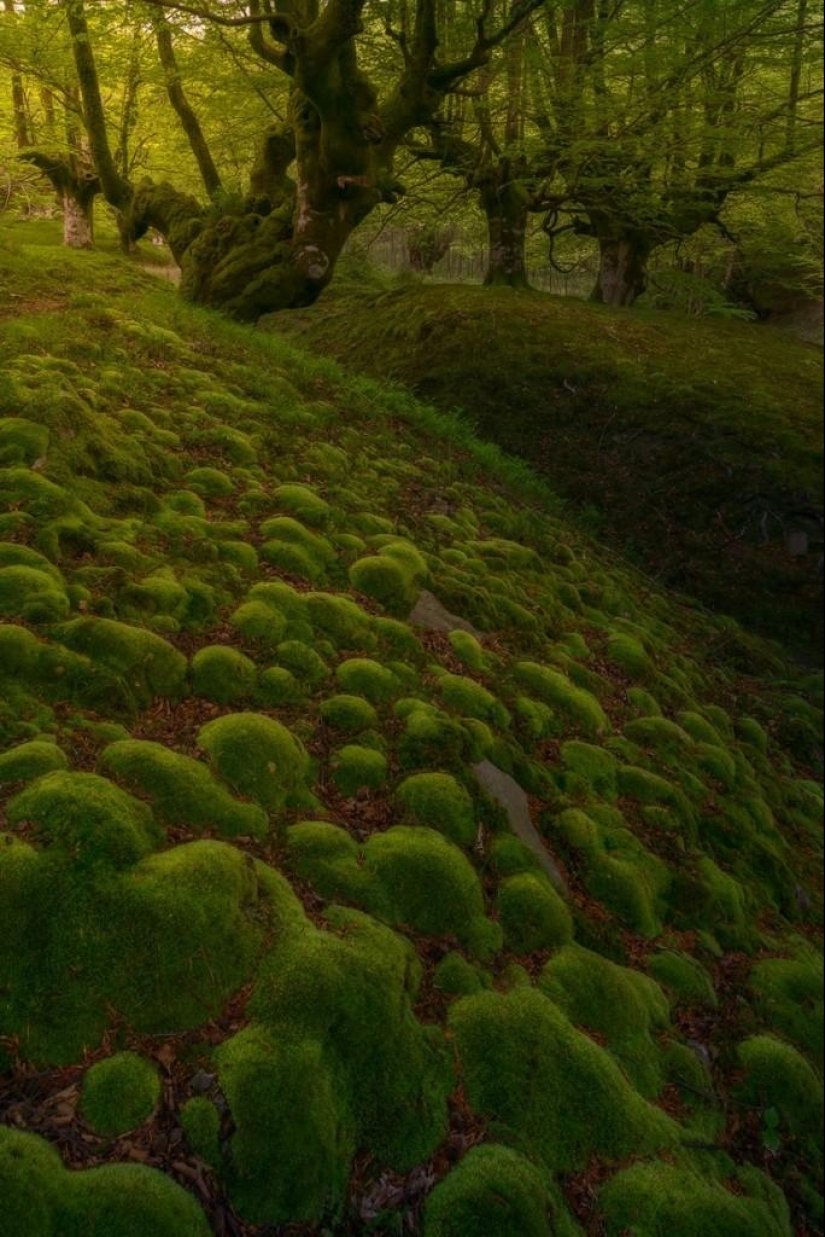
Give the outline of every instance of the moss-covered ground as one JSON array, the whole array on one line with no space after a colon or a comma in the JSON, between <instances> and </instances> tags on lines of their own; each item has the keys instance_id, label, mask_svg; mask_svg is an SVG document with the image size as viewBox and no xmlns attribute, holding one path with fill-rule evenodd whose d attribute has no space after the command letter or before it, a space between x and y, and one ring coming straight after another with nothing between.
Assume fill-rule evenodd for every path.
<instances>
[{"instance_id":1,"label":"moss-covered ground","mask_svg":"<svg viewBox=\"0 0 825 1237\"><path fill-rule=\"evenodd\" d=\"M528 460L604 542L641 563L664 586L677 589L822 663L822 351L764 326L727 321L700 321L639 309L621 312L539 293L375 280L367 285L345 271L343 280L316 309L272 319L271 326L317 351L338 357L349 369L400 382L447 413L462 413L483 437Z\"/></svg>"},{"instance_id":2,"label":"moss-covered ground","mask_svg":"<svg viewBox=\"0 0 825 1237\"><path fill-rule=\"evenodd\" d=\"M821 682L751 634L676 601L579 530L535 476L449 418L273 337L195 310L119 256L68 253L0 234L0 1236L18 1237L205 1237L206 1233L404 1237L784 1237L821 1234L822 1105ZM478 766L495 766L526 791L548 863L516 837L501 803L482 790ZM456 632L434 631L409 620L423 589L457 620Z\"/></svg>"}]
</instances>

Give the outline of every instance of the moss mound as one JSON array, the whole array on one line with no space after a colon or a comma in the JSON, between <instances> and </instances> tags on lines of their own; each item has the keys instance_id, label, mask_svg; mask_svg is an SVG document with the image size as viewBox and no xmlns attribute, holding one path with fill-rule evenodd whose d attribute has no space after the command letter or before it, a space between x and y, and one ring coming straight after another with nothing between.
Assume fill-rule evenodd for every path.
<instances>
[{"instance_id":1,"label":"moss mound","mask_svg":"<svg viewBox=\"0 0 825 1237\"><path fill-rule=\"evenodd\" d=\"M553 1232L551 1204L545 1178L531 1163L506 1147L490 1145L474 1149L435 1190L427 1202L424 1223L425 1237L474 1237L482 1233L487 1237L544 1237Z\"/></svg>"},{"instance_id":2,"label":"moss mound","mask_svg":"<svg viewBox=\"0 0 825 1237\"><path fill-rule=\"evenodd\" d=\"M0 1070L46 1114L58 1115L61 1145L90 1148L106 1167L68 1173L44 1143L17 1139L7 1187L9 1133L0 1130L0 1228L50 1237L201 1237L205 1220L171 1178L206 1183L214 1216L235 1205L241 1225L282 1232L365 1230L432 1232L579 1235L552 1174L599 1174L586 1227L697 1233L715 1209L730 1232L784 1232L780 1186L801 1228L821 1229L819 1110L812 1099L822 1053L821 879L821 679L731 623L677 602L580 532L534 475L396 389L348 379L332 365L188 307L118 258L7 246L0 223L0 288L22 312L1 321L0 477ZM88 1073L86 1107L100 1078L103 1134L93 1134L67 1088ZM117 1163L135 1142L170 1165L164 1177ZM627 1171L668 1195L658 1210L629 1191ZM171 1082L156 1113L155 1059Z\"/></svg>"},{"instance_id":3,"label":"moss mound","mask_svg":"<svg viewBox=\"0 0 825 1237\"><path fill-rule=\"evenodd\" d=\"M151 802L156 813L170 824L182 826L194 831L211 829L228 838L247 835L262 837L268 832L269 824L266 812L253 804L243 803L234 798L203 763L178 754L161 744L131 740L124 740L107 747L101 758L102 766L110 775L130 788L144 794Z\"/></svg>"},{"instance_id":4,"label":"moss mound","mask_svg":"<svg viewBox=\"0 0 825 1237\"><path fill-rule=\"evenodd\" d=\"M38 1137L0 1126L0 1190L3 1200L3 1224L11 1237L48 1237L59 1232L67 1237L82 1237L95 1232L111 1237L209 1237L210 1227L194 1198L159 1172L135 1165L113 1165L75 1174L65 1170L57 1153Z\"/></svg>"},{"instance_id":5,"label":"moss mound","mask_svg":"<svg viewBox=\"0 0 825 1237\"><path fill-rule=\"evenodd\" d=\"M281 724L260 714L244 713L224 717L210 723L199 732L198 744L210 757L217 773L234 790L255 800L268 810L276 812L282 809L290 795L302 786L308 771L308 758L300 742Z\"/></svg>"},{"instance_id":6,"label":"moss mound","mask_svg":"<svg viewBox=\"0 0 825 1237\"><path fill-rule=\"evenodd\" d=\"M539 992L520 988L506 996L488 992L467 998L452 1007L450 1020L473 1109L537 1151L551 1170L581 1169L595 1154L612 1161L676 1144L679 1128L660 1111L642 1101L611 1056L575 1029L563 1012Z\"/></svg>"},{"instance_id":7,"label":"moss mound","mask_svg":"<svg viewBox=\"0 0 825 1237\"><path fill-rule=\"evenodd\" d=\"M398 787L397 796L407 815L413 822L438 830L456 844L465 847L472 845L478 835L473 801L468 791L452 775L440 773L425 773L408 778Z\"/></svg>"},{"instance_id":8,"label":"moss mound","mask_svg":"<svg viewBox=\"0 0 825 1237\"><path fill-rule=\"evenodd\" d=\"M602 1191L601 1202L606 1218L606 1230L610 1237L620 1237L630 1228L641 1237L668 1237L675 1233L688 1237L791 1237L790 1218L784 1201L766 1179L752 1173L739 1175L737 1184L741 1193L735 1193L716 1182L707 1181L693 1173L665 1164L646 1165L640 1164L622 1172Z\"/></svg>"},{"instance_id":9,"label":"moss mound","mask_svg":"<svg viewBox=\"0 0 825 1237\"><path fill-rule=\"evenodd\" d=\"M98 1063L89 1070L84 1080L81 1104L81 1110L85 1119L98 1134L112 1138L121 1136L137 1128L151 1117L158 1105L161 1095L161 1082L155 1067L145 1059L133 1053L120 1053Z\"/></svg>"}]
</instances>

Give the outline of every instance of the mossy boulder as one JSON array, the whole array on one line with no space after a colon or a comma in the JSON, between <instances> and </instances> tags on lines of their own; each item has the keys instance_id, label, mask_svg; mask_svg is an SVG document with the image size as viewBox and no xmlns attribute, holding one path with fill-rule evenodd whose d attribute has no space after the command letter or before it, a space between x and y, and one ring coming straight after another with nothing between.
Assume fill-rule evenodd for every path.
<instances>
[{"instance_id":1,"label":"mossy boulder","mask_svg":"<svg viewBox=\"0 0 825 1237\"><path fill-rule=\"evenodd\" d=\"M37 781L12 800L8 807L8 820L13 825L28 823L34 825L38 839L51 850L72 858L74 863L85 868L105 867L114 870L122 870L133 866L152 852L162 836L154 823L151 808L105 779L94 775L56 771Z\"/></svg>"},{"instance_id":2,"label":"mossy boulder","mask_svg":"<svg viewBox=\"0 0 825 1237\"><path fill-rule=\"evenodd\" d=\"M298 681L310 688L316 687L327 680L330 675L330 669L326 661L311 644L298 639L284 641L277 646L276 654L279 664L290 671Z\"/></svg>"},{"instance_id":3,"label":"mossy boulder","mask_svg":"<svg viewBox=\"0 0 825 1237\"><path fill-rule=\"evenodd\" d=\"M550 1170L563 1171L584 1167L595 1155L611 1161L676 1145L679 1135L678 1128L663 1112L647 1104L631 1086L616 1060L575 1028L560 1008L538 991L520 987L506 995L486 992L459 1002L451 1009L450 1020L470 1102L475 1111L514 1138L531 1146Z\"/></svg>"},{"instance_id":4,"label":"mossy boulder","mask_svg":"<svg viewBox=\"0 0 825 1237\"><path fill-rule=\"evenodd\" d=\"M567 717L572 725L586 735L596 737L609 733L611 727L604 709L592 693L575 685L566 675L535 663L524 662L515 667L518 681L540 701Z\"/></svg>"},{"instance_id":5,"label":"mossy boulder","mask_svg":"<svg viewBox=\"0 0 825 1237\"><path fill-rule=\"evenodd\" d=\"M488 722L502 729L507 728L511 721L509 712L493 694L474 680L457 675L448 674L442 676L439 681L439 690L446 707L464 717L484 722Z\"/></svg>"},{"instance_id":6,"label":"mossy boulder","mask_svg":"<svg viewBox=\"0 0 825 1237\"><path fill-rule=\"evenodd\" d=\"M789 1039L815 1062L822 1063L825 1025L825 981L821 956L812 950L804 948L794 957L768 959L758 962L751 973L750 984L755 996L757 1007L771 1028Z\"/></svg>"},{"instance_id":7,"label":"mossy boulder","mask_svg":"<svg viewBox=\"0 0 825 1237\"><path fill-rule=\"evenodd\" d=\"M580 789L587 798L595 797L610 802L618 797L617 780L619 761L613 753L605 749L579 741L570 741L562 745L561 754L565 767L574 775L571 786L565 785L565 789L573 793Z\"/></svg>"},{"instance_id":8,"label":"mossy boulder","mask_svg":"<svg viewBox=\"0 0 825 1237\"><path fill-rule=\"evenodd\" d=\"M63 586L51 575L32 567L22 566L0 567L0 617L21 619L34 624L42 624L58 622L68 617L70 609L70 601Z\"/></svg>"},{"instance_id":9,"label":"mossy boulder","mask_svg":"<svg viewBox=\"0 0 825 1237\"><path fill-rule=\"evenodd\" d=\"M82 654L123 680L127 688L139 705L149 705L155 697L179 699L186 695L189 666L186 658L164 639L144 629L101 618L81 618L59 628L55 633L62 644L74 651Z\"/></svg>"},{"instance_id":10,"label":"mossy boulder","mask_svg":"<svg viewBox=\"0 0 825 1237\"><path fill-rule=\"evenodd\" d=\"M232 1114L234 1125L229 1188L236 1207L248 1221L264 1224L308 1223L339 1212L355 1150L354 1120L341 1088L336 1067L327 1056L321 1038L300 1039L274 1034L262 1025L246 1029L223 1044L216 1054L221 1087Z\"/></svg>"},{"instance_id":11,"label":"mossy boulder","mask_svg":"<svg viewBox=\"0 0 825 1237\"><path fill-rule=\"evenodd\" d=\"M68 760L61 748L55 743L40 740L36 740L18 746L0 754L0 783L26 782L35 780L53 772L65 771L68 767Z\"/></svg>"},{"instance_id":12,"label":"mossy boulder","mask_svg":"<svg viewBox=\"0 0 825 1237\"><path fill-rule=\"evenodd\" d=\"M657 1099L665 1083L665 1065L656 1037L670 1025L670 1003L659 986L649 977L637 971L619 966L605 958L577 946L570 945L556 953L543 970L540 981L540 989L561 1008L575 1025L604 1036L609 1050L619 1060L639 1091L648 1099Z\"/></svg>"},{"instance_id":13,"label":"mossy boulder","mask_svg":"<svg viewBox=\"0 0 825 1237\"><path fill-rule=\"evenodd\" d=\"M273 496L279 508L304 524L316 528L323 528L330 522L331 509L328 503L311 487L299 484L290 484L277 487L273 492Z\"/></svg>"},{"instance_id":14,"label":"mossy boulder","mask_svg":"<svg viewBox=\"0 0 825 1237\"><path fill-rule=\"evenodd\" d=\"M271 1031L279 1045L321 1045L320 1070L323 1088L331 1075L337 1089L335 1111L338 1124L350 1114L356 1126L357 1144L369 1150L381 1163L406 1172L431 1156L448 1130L447 1098L455 1082L441 1034L419 1024L412 1010L419 991L421 971L411 944L363 914L338 909L327 912L330 931L313 929L284 938L265 964L250 1005L250 1013ZM270 1114L275 1139L279 1128L291 1129L293 1113L280 1104ZM268 1140L263 1139L254 1153L263 1164L262 1184L273 1189L272 1174L266 1161ZM301 1150L300 1141L292 1140L295 1158L303 1155L308 1173L314 1173L311 1146ZM316 1075L309 1068L300 1075L311 1092L317 1089ZM328 1181L341 1183L344 1179L338 1170Z\"/></svg>"},{"instance_id":15,"label":"mossy boulder","mask_svg":"<svg viewBox=\"0 0 825 1237\"><path fill-rule=\"evenodd\" d=\"M498 894L498 909L507 948L517 954L526 954L541 950L555 949L568 944L573 940L573 920L570 910L548 880L542 876L526 872L511 876L503 881Z\"/></svg>"},{"instance_id":16,"label":"mossy boulder","mask_svg":"<svg viewBox=\"0 0 825 1237\"><path fill-rule=\"evenodd\" d=\"M290 574L308 581L313 584L323 584L337 559L336 550L326 538L306 528L301 522L290 517L279 517L262 524L261 535L265 540L260 552L264 560Z\"/></svg>"},{"instance_id":17,"label":"mossy boulder","mask_svg":"<svg viewBox=\"0 0 825 1237\"><path fill-rule=\"evenodd\" d=\"M218 775L238 793L256 801L267 810L276 812L282 810L290 796L304 786L309 769L309 760L303 745L280 723L257 713L240 713L217 719L203 728L198 735L199 747L208 754Z\"/></svg>"},{"instance_id":18,"label":"mossy boulder","mask_svg":"<svg viewBox=\"0 0 825 1237\"><path fill-rule=\"evenodd\" d=\"M293 706L301 703L305 697L305 691L303 686L291 671L282 666L273 666L261 672L258 688L260 699L265 705L274 708Z\"/></svg>"},{"instance_id":19,"label":"mossy boulder","mask_svg":"<svg viewBox=\"0 0 825 1237\"><path fill-rule=\"evenodd\" d=\"M473 800L466 788L452 775L444 773L423 773L408 778L398 787L397 797L408 819L412 822L437 830L459 846L468 847L475 842L478 832Z\"/></svg>"},{"instance_id":20,"label":"mossy boulder","mask_svg":"<svg viewBox=\"0 0 825 1237\"><path fill-rule=\"evenodd\" d=\"M399 684L395 675L385 667L370 659L354 658L341 663L336 672L336 677L343 690L350 695L361 696L375 705L387 704L399 693Z\"/></svg>"},{"instance_id":21,"label":"mossy boulder","mask_svg":"<svg viewBox=\"0 0 825 1237\"><path fill-rule=\"evenodd\" d=\"M425 575L410 564L386 553L361 558L350 568L349 577L354 589L383 606L390 614L402 618L408 616L416 604Z\"/></svg>"},{"instance_id":22,"label":"mossy boulder","mask_svg":"<svg viewBox=\"0 0 825 1237\"><path fill-rule=\"evenodd\" d=\"M321 705L320 712L325 724L343 734L355 735L374 728L378 725L378 714L372 704L360 696L343 694L330 698Z\"/></svg>"},{"instance_id":23,"label":"mossy boulder","mask_svg":"<svg viewBox=\"0 0 825 1237\"><path fill-rule=\"evenodd\" d=\"M266 811L256 805L237 801L203 763L177 753L161 744L134 740L125 740L109 745L101 759L101 767L113 777L149 799L156 813L170 824L184 827L193 831L212 830L226 837L251 836L264 837L268 831L269 823Z\"/></svg>"},{"instance_id":24,"label":"mossy boulder","mask_svg":"<svg viewBox=\"0 0 825 1237\"><path fill-rule=\"evenodd\" d=\"M787 1206L779 1190L757 1173L743 1171L737 1174L737 1192L687 1169L664 1163L634 1165L618 1174L601 1190L600 1201L608 1237L622 1237L630 1230L638 1237L747 1237L791 1237L791 1224Z\"/></svg>"},{"instance_id":25,"label":"mossy boulder","mask_svg":"<svg viewBox=\"0 0 825 1237\"><path fill-rule=\"evenodd\" d=\"M620 813L608 809L610 814L601 819L597 818L599 811L598 807L589 807L587 812L577 809L567 810L558 817L555 823L568 845L579 854L583 862L585 883L589 892L615 914L620 921L646 937L653 938L661 934L671 876L667 865L643 845L629 828Z\"/></svg>"},{"instance_id":26,"label":"mossy boulder","mask_svg":"<svg viewBox=\"0 0 825 1237\"><path fill-rule=\"evenodd\" d=\"M402 765L409 770L436 769L464 764L469 754L470 741L468 731L462 724L439 709L420 700L411 700L400 713L405 722L405 729L400 742L399 752Z\"/></svg>"},{"instance_id":27,"label":"mossy boulder","mask_svg":"<svg viewBox=\"0 0 825 1237\"><path fill-rule=\"evenodd\" d=\"M396 925L408 924L421 934L431 936L455 935L480 957L490 957L501 949L501 930L485 916L484 897L477 873L462 852L439 833L429 829L399 826L386 833L374 836L365 848L366 866L376 876L382 891L382 900L389 922Z\"/></svg>"},{"instance_id":28,"label":"mossy boulder","mask_svg":"<svg viewBox=\"0 0 825 1237\"><path fill-rule=\"evenodd\" d=\"M789 1044L770 1035L759 1035L748 1040L738 1047L739 1063L745 1075L740 1091L741 1098L766 1110L774 1110L780 1114L783 1128L793 1135L811 1141L821 1149L823 1141L823 1119L824 1111L821 1081L812 1067L798 1051Z\"/></svg>"},{"instance_id":29,"label":"mossy boulder","mask_svg":"<svg viewBox=\"0 0 825 1237\"><path fill-rule=\"evenodd\" d=\"M116 1138L132 1131L147 1121L157 1109L161 1096L161 1083L156 1067L143 1057L131 1052L123 1052L103 1060L90 1068L84 1079L80 1107L82 1115L95 1132L107 1138Z\"/></svg>"},{"instance_id":30,"label":"mossy boulder","mask_svg":"<svg viewBox=\"0 0 825 1237\"><path fill-rule=\"evenodd\" d=\"M239 652L229 647L220 645L203 648L194 657L192 663L192 682L195 695L222 705L229 705L253 695L257 679L257 669L254 662Z\"/></svg>"},{"instance_id":31,"label":"mossy boulder","mask_svg":"<svg viewBox=\"0 0 825 1237\"><path fill-rule=\"evenodd\" d=\"M47 426L25 419L16 417L0 418L0 468L8 468L18 466L30 467L46 455L49 447L50 435Z\"/></svg>"},{"instance_id":32,"label":"mossy boulder","mask_svg":"<svg viewBox=\"0 0 825 1237\"><path fill-rule=\"evenodd\" d=\"M237 849L218 842L197 841L150 856L126 872L114 873L101 867L91 882L88 869L21 843L0 846L0 898L9 915L0 944L0 979L5 995L0 1011L0 1035L18 1036L24 1057L37 1063L68 1065L99 1046L114 1014L139 1034L173 1034L198 1028L218 1014L235 992L251 979L265 936L302 920L301 907L287 883L273 871L250 861Z\"/></svg>"},{"instance_id":33,"label":"mossy boulder","mask_svg":"<svg viewBox=\"0 0 825 1237\"><path fill-rule=\"evenodd\" d=\"M351 744L334 753L331 762L332 777L338 789L346 796L353 796L363 790L378 790L386 783L388 776L388 763L386 757L379 751L363 746Z\"/></svg>"},{"instance_id":34,"label":"mossy boulder","mask_svg":"<svg viewBox=\"0 0 825 1237\"><path fill-rule=\"evenodd\" d=\"M436 1188L427 1201L424 1216L424 1237L484 1237L548 1237L554 1231L552 1206L545 1175L528 1160L510 1148L491 1144L473 1149Z\"/></svg>"},{"instance_id":35,"label":"mossy boulder","mask_svg":"<svg viewBox=\"0 0 825 1237\"><path fill-rule=\"evenodd\" d=\"M3 1200L2 1222L10 1237L87 1237L92 1233L107 1237L210 1237L210 1227L203 1211L192 1196L162 1173L139 1165L115 1164L78 1173L65 1170L58 1154L46 1142L35 1136L0 1126L0 1196Z\"/></svg>"},{"instance_id":36,"label":"mossy boulder","mask_svg":"<svg viewBox=\"0 0 825 1237\"><path fill-rule=\"evenodd\" d=\"M286 617L280 610L260 599L250 599L238 608L233 614L231 620L232 626L248 641L270 648L275 648L282 641L287 629L288 621Z\"/></svg>"}]
</instances>

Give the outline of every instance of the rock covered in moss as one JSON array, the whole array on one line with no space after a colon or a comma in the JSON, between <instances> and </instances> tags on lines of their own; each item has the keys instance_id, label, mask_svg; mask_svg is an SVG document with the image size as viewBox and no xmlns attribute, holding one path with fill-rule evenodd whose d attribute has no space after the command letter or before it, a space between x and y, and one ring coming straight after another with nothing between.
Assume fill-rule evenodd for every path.
<instances>
[{"instance_id":1,"label":"rock covered in moss","mask_svg":"<svg viewBox=\"0 0 825 1237\"><path fill-rule=\"evenodd\" d=\"M246 640L262 644L267 647L274 648L282 641L287 628L287 619L280 610L262 600L253 599L246 602L235 611L231 619L232 624Z\"/></svg>"},{"instance_id":2,"label":"rock covered in moss","mask_svg":"<svg viewBox=\"0 0 825 1237\"><path fill-rule=\"evenodd\" d=\"M670 1026L669 1003L659 986L649 977L637 971L620 966L597 954L570 944L556 953L543 970L540 981L540 989L559 1006L576 1026L583 1027L604 1036L609 1050L619 1060L639 1091L649 1099L657 1098L665 1082L665 1067L656 1037Z\"/></svg>"},{"instance_id":3,"label":"rock covered in moss","mask_svg":"<svg viewBox=\"0 0 825 1237\"><path fill-rule=\"evenodd\" d=\"M164 639L144 629L100 618L81 618L57 630L57 636L63 644L122 678L138 704L149 705L155 697L179 699L187 693L188 664L186 658Z\"/></svg>"},{"instance_id":4,"label":"rock covered in moss","mask_svg":"<svg viewBox=\"0 0 825 1237\"><path fill-rule=\"evenodd\" d=\"M350 568L349 577L354 589L382 605L392 616L407 617L415 605L423 582L426 578L426 567L423 572L418 566L398 556L385 552L360 559Z\"/></svg>"},{"instance_id":5,"label":"rock covered in moss","mask_svg":"<svg viewBox=\"0 0 825 1237\"><path fill-rule=\"evenodd\" d=\"M557 948L569 944L573 938L573 919L568 907L547 879L542 875L523 873L509 877L503 881L498 894L498 909L507 948L518 954Z\"/></svg>"},{"instance_id":6,"label":"rock covered in moss","mask_svg":"<svg viewBox=\"0 0 825 1237\"><path fill-rule=\"evenodd\" d=\"M227 837L249 836L262 837L268 832L269 824L267 813L255 804L238 802L212 774L209 768L201 762L179 754L161 744L135 740L124 740L108 746L101 759L102 767L116 779L150 799L157 814L171 824L185 827L194 831L212 829Z\"/></svg>"},{"instance_id":7,"label":"rock covered in moss","mask_svg":"<svg viewBox=\"0 0 825 1237\"><path fill-rule=\"evenodd\" d=\"M122 1052L98 1062L88 1070L83 1083L80 1109L84 1118L96 1133L108 1138L116 1138L134 1130L153 1116L161 1097L161 1083L157 1070L151 1062L133 1052Z\"/></svg>"},{"instance_id":8,"label":"rock covered in moss","mask_svg":"<svg viewBox=\"0 0 825 1237\"><path fill-rule=\"evenodd\" d=\"M377 727L379 715L371 703L360 696L343 694L331 698L323 703L320 708L321 716L328 726L344 734L355 735Z\"/></svg>"},{"instance_id":9,"label":"rock covered in moss","mask_svg":"<svg viewBox=\"0 0 825 1237\"><path fill-rule=\"evenodd\" d=\"M600 703L590 692L574 685L566 675L535 663L522 663L515 668L519 681L542 702L569 718L573 725L583 733L596 737L610 732L610 723Z\"/></svg>"},{"instance_id":10,"label":"rock covered in moss","mask_svg":"<svg viewBox=\"0 0 825 1237\"><path fill-rule=\"evenodd\" d=\"M232 1194L242 1213L258 1221L277 1224L294 1217L296 1208L315 1222L340 1213L355 1146L365 1147L383 1163L403 1173L431 1155L447 1133L447 1097L452 1087L452 1073L438 1035L419 1024L412 1011L421 976L411 945L356 911L329 912L330 931L310 930L285 938L264 966L249 1011L260 1022L220 1049L221 1085L226 1091L234 1120ZM296 1114L300 1114L301 1137L295 1137Z\"/></svg>"},{"instance_id":11,"label":"rock covered in moss","mask_svg":"<svg viewBox=\"0 0 825 1237\"><path fill-rule=\"evenodd\" d=\"M744 1100L766 1110L773 1109L781 1115L783 1128L794 1135L811 1140L821 1148L823 1140L823 1100L821 1083L815 1071L800 1053L790 1045L771 1035L759 1035L746 1041L738 1047L739 1062L745 1076L739 1093Z\"/></svg>"},{"instance_id":12,"label":"rock covered in moss","mask_svg":"<svg viewBox=\"0 0 825 1237\"><path fill-rule=\"evenodd\" d=\"M603 1189L600 1196L608 1237L623 1237L630 1227L638 1237L703 1237L791 1237L790 1215L782 1193L755 1170L743 1170L737 1174L738 1194L726 1188L721 1182L701 1177L698 1173L664 1163L636 1164L617 1174Z\"/></svg>"},{"instance_id":13,"label":"rock covered in moss","mask_svg":"<svg viewBox=\"0 0 825 1237\"><path fill-rule=\"evenodd\" d=\"M0 754L0 783L25 782L35 780L52 772L62 771L68 769L68 760L61 748L55 743L42 740L36 740L18 746Z\"/></svg>"},{"instance_id":14,"label":"rock covered in moss","mask_svg":"<svg viewBox=\"0 0 825 1237\"><path fill-rule=\"evenodd\" d=\"M408 778L398 787L397 797L406 814L411 821L439 831L453 842L463 847L469 847L476 841L478 831L473 800L466 788L452 775L438 772L418 774Z\"/></svg>"},{"instance_id":15,"label":"rock covered in moss","mask_svg":"<svg viewBox=\"0 0 825 1237\"><path fill-rule=\"evenodd\" d=\"M424 1237L506 1237L549 1237L553 1230L553 1210L546 1177L536 1166L510 1148L490 1144L474 1148L436 1188L428 1199L424 1215Z\"/></svg>"},{"instance_id":16,"label":"rock covered in moss","mask_svg":"<svg viewBox=\"0 0 825 1237\"><path fill-rule=\"evenodd\" d=\"M386 783L388 775L388 763L386 758L381 752L365 746L350 744L333 754L331 765L332 774L335 784L342 794L351 797L363 790L378 790Z\"/></svg>"},{"instance_id":17,"label":"rock covered in moss","mask_svg":"<svg viewBox=\"0 0 825 1237\"><path fill-rule=\"evenodd\" d=\"M0 567L0 617L23 619L34 624L41 624L57 622L69 617L70 603L64 587L50 575L32 567L22 566Z\"/></svg>"},{"instance_id":18,"label":"rock covered in moss","mask_svg":"<svg viewBox=\"0 0 825 1237\"><path fill-rule=\"evenodd\" d=\"M61 852L86 868L102 866L116 870L130 867L149 854L159 842L160 836L148 806L120 789L104 778L93 775L56 771L37 781L13 800L8 806L8 817L11 824L30 823L36 827L38 837L51 849Z\"/></svg>"},{"instance_id":19,"label":"rock covered in moss","mask_svg":"<svg viewBox=\"0 0 825 1237\"><path fill-rule=\"evenodd\" d=\"M508 994L485 993L460 1001L451 1009L450 1020L470 1101L475 1111L529 1144L551 1170L562 1171L584 1167L595 1154L611 1161L676 1145L679 1129L664 1113L646 1103L633 1088L614 1058L577 1030L563 1012L542 993L521 986Z\"/></svg>"},{"instance_id":20,"label":"rock covered in moss","mask_svg":"<svg viewBox=\"0 0 825 1237\"><path fill-rule=\"evenodd\" d=\"M201 649L194 657L192 663L192 678L194 694L219 704L228 705L251 696L256 685L257 671L255 663L239 652L229 647L217 645Z\"/></svg>"},{"instance_id":21,"label":"rock covered in moss","mask_svg":"<svg viewBox=\"0 0 825 1237\"><path fill-rule=\"evenodd\" d=\"M0 467L7 468L20 465L30 467L46 455L49 447L50 435L48 428L31 420L17 417L0 418Z\"/></svg>"},{"instance_id":22,"label":"rock covered in moss","mask_svg":"<svg viewBox=\"0 0 825 1237\"><path fill-rule=\"evenodd\" d=\"M269 811L280 811L291 794L304 785L310 763L303 746L283 725L260 714L240 713L217 719L203 728L198 735L199 746L209 755L217 773L235 791L256 801Z\"/></svg>"},{"instance_id":23,"label":"rock covered in moss","mask_svg":"<svg viewBox=\"0 0 825 1237\"><path fill-rule=\"evenodd\" d=\"M210 1227L202 1210L193 1197L161 1172L138 1165L115 1164L80 1172L67 1172L57 1153L46 1142L35 1136L0 1126L0 1196L3 1200L2 1223L11 1237L51 1237L55 1234L77 1237L98 1233L111 1237L201 1237L209 1237Z\"/></svg>"}]
</instances>

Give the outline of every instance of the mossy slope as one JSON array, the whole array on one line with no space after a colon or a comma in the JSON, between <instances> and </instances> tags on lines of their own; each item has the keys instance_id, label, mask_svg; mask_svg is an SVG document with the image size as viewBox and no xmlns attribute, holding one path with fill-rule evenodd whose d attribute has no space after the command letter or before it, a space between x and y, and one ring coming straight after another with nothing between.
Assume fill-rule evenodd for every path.
<instances>
[{"instance_id":1,"label":"mossy slope","mask_svg":"<svg viewBox=\"0 0 825 1237\"><path fill-rule=\"evenodd\" d=\"M819 952L822 793L813 774L822 737L817 682L735 627L681 607L576 532L532 476L409 399L345 377L332 365L188 308L116 259L55 254L61 289L29 250L24 265L0 252L0 275L33 310L0 322L0 445L0 571L10 570L0 631L0 1058L10 1093L36 1075L45 1101L88 1078L72 1138L99 1126L101 1169L69 1175L46 1143L0 1129L3 1206L31 1232L200 1235L207 1221L179 1186L208 1161L212 1185L250 1226L302 1225L347 1235L368 1214L394 1232L399 1210L377 1201L389 1180L414 1196L416 1233L459 1237L474 1231L578 1234L578 1223L623 1233L630 1208L649 1232L700 1233L709 1214L723 1237L790 1233L790 1221L816 1227L821 1151L818 1105L795 1102L821 1074L822 978ZM562 896L477 777L487 760L526 790ZM118 1137L159 1137L172 1117L189 1140L158 1175L121 1167ZM432 632L409 621L423 588L458 622L458 632ZM65 1127L39 1123L49 1140L66 1145ZM598 1160L600 1192L578 1188ZM175 1087L156 1090L173 1060Z\"/></svg>"}]
</instances>

